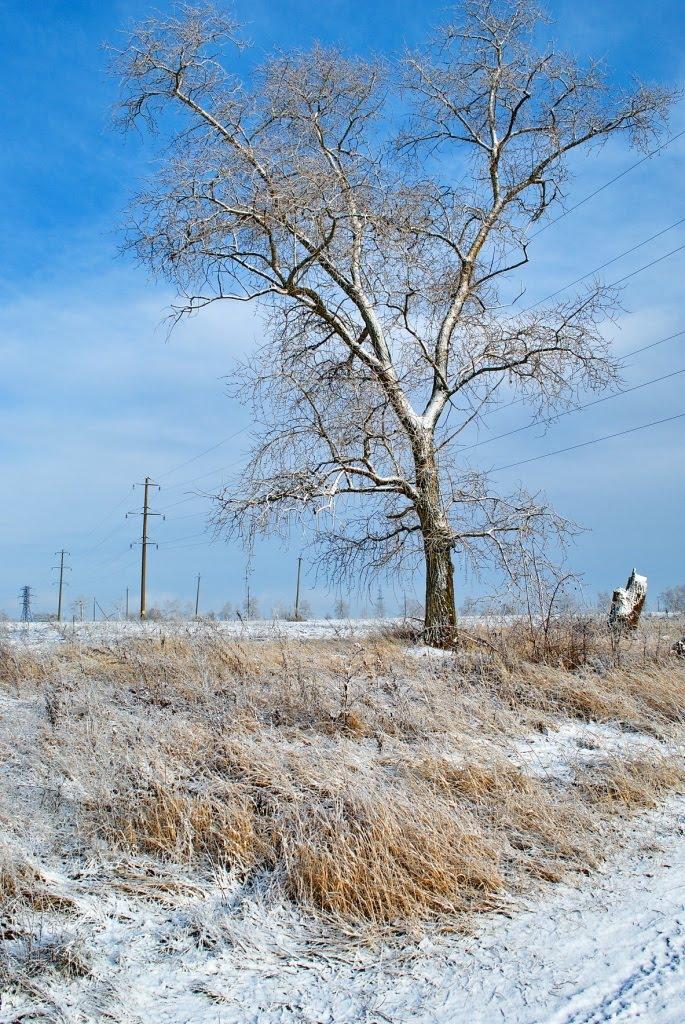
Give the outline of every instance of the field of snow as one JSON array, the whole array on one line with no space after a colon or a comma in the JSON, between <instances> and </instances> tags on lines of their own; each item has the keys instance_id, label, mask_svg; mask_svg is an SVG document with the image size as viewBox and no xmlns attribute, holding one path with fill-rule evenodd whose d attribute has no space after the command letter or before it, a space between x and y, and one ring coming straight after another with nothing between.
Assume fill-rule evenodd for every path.
<instances>
[{"instance_id":1,"label":"field of snow","mask_svg":"<svg viewBox=\"0 0 685 1024\"><path fill-rule=\"evenodd\" d=\"M168 634L196 635L210 631L230 640L271 640L281 637L291 640L306 639L342 639L367 636L402 624L402 619L314 619L297 622L275 619L243 620L162 621L117 620L65 623L32 622L26 623L11 621L0 624L0 639L31 648L38 648L63 640L75 640L85 643L97 643ZM484 621L477 616L464 616L459 621L467 628ZM497 621L506 622L501 616Z\"/></svg>"},{"instance_id":2,"label":"field of snow","mask_svg":"<svg viewBox=\"0 0 685 1024\"><path fill-rule=\"evenodd\" d=\"M641 1020L648 1024L682 1024L685 1012L685 858L683 854L683 805L674 805L647 821L627 852L588 887L560 886L529 908L485 922L472 937L425 937L416 944L369 949L315 932L286 908L269 908L255 900L237 912L219 893L203 893L177 899L172 907L132 900L116 892L98 892L97 879L84 880L77 895L83 920L89 922L101 976L94 992L76 984L51 989L56 1005L51 1008L42 999L3 997L0 1012L3 1024L33 1020L144 1022L148 1024L385 1024L603 1024Z\"/></svg>"},{"instance_id":3,"label":"field of snow","mask_svg":"<svg viewBox=\"0 0 685 1024\"><path fill-rule=\"evenodd\" d=\"M4 929L0 904L0 942L7 955L33 941L36 964L45 950L61 949L61 969L51 962L27 977L21 989L0 993L0 1024L40 1021L89 1024L444 1024L598 1024L641 1021L647 1024L681 1024L685 1017L685 798L672 795L661 808L606 824L616 835L615 851L597 871L510 897L499 911L474 918L465 933L423 924L396 936L328 925L282 897L264 875L246 887L225 871L190 873L187 866L82 849L78 831L58 850L55 824L84 797L66 754L61 781L48 775L35 755L42 742L62 756L46 726L44 697L30 688L0 688L0 821L7 850L30 858L52 902ZM611 724L566 720L517 740L516 758L529 775L563 785L579 765L591 765L600 753L651 759L673 749L673 740ZM158 624L79 624L75 639L87 646L114 643L122 635L159 635ZM37 624L4 631L15 650L46 651L73 634ZM277 624L292 639L342 635L340 622ZM248 626L250 640L273 639L274 624L266 622ZM221 623L221 635L246 638L245 626ZM422 663L429 675L442 655ZM356 638L368 626L353 625Z\"/></svg>"}]
</instances>

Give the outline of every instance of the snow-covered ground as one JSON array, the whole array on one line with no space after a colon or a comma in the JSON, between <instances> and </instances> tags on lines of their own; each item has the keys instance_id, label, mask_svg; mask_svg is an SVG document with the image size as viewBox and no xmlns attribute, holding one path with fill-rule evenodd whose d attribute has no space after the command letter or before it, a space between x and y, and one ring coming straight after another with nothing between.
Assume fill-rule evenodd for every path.
<instances>
[{"instance_id":1,"label":"snow-covered ground","mask_svg":"<svg viewBox=\"0 0 685 1024\"><path fill-rule=\"evenodd\" d=\"M643 1021L647 1024L681 1024L685 1017L685 804L677 802L644 820L628 849L589 884L555 886L528 907L482 921L472 936L425 935L419 942L375 947L334 938L301 919L292 909L255 898L236 908L229 892L209 891L170 897L167 904L128 899L114 883L87 877L63 887L79 901L81 929L87 921L96 979L51 988L55 1006L25 995L2 998L2 1024L41 1019L81 1022L117 1021L156 1024L383 1024L596 1024Z\"/></svg>"},{"instance_id":2,"label":"snow-covered ground","mask_svg":"<svg viewBox=\"0 0 685 1024\"><path fill-rule=\"evenodd\" d=\"M402 624L402 619L318 619L296 622L272 619L241 621L208 620L169 622L108 620L108 621L61 623L32 622L26 623L12 621L0 624L0 638L13 644L37 647L65 640L74 640L85 643L100 643L126 638L152 636L168 633L182 633L190 635L213 630L228 638L237 639L266 640L282 637L290 639L331 639L370 635ZM466 626L475 624L484 620L470 615L459 620Z\"/></svg>"},{"instance_id":3,"label":"snow-covered ground","mask_svg":"<svg viewBox=\"0 0 685 1024\"><path fill-rule=\"evenodd\" d=\"M45 1020L76 1024L404 1024L623 1024L683 1024L685 1015L685 800L675 797L661 809L632 819L632 834L598 872L512 900L507 912L477 918L472 934L448 934L429 928L416 936L373 941L368 935L340 935L276 896L263 878L247 889L228 877L191 876L184 869L143 861L71 858L53 849L51 803L56 797L35 767L36 740L44 711L30 694L15 693L0 698L0 781L16 802L14 835L4 837L10 846L31 833L34 845L28 851L53 893L71 903L69 914L40 916L40 943L62 943L84 952L90 974L71 978L50 969L19 993L0 993L0 1024ZM665 751L660 739L611 726L570 721L553 730L523 738L517 750L523 767L534 774L563 779L576 763L627 748L640 758ZM77 636L87 645L166 628L149 623L77 625ZM325 620L319 623L255 623L248 635L268 638L275 629L291 636L335 636L342 624ZM35 647L60 641L61 632L49 625L33 624L5 630L12 643ZM222 633L241 635L241 624L221 623ZM69 779L60 783L59 799L70 801ZM14 809L0 800L0 827ZM379 623L354 624L355 635Z\"/></svg>"}]
</instances>

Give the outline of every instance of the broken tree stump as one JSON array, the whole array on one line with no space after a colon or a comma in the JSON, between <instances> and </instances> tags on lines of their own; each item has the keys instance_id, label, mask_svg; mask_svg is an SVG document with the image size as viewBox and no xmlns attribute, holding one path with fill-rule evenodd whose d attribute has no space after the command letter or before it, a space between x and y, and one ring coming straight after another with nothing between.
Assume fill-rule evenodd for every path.
<instances>
[{"instance_id":1,"label":"broken tree stump","mask_svg":"<svg viewBox=\"0 0 685 1024\"><path fill-rule=\"evenodd\" d=\"M647 577L639 575L633 569L625 588L618 588L613 593L611 606L609 614L609 627L615 631L637 630L641 613L645 604L647 589Z\"/></svg>"}]
</instances>

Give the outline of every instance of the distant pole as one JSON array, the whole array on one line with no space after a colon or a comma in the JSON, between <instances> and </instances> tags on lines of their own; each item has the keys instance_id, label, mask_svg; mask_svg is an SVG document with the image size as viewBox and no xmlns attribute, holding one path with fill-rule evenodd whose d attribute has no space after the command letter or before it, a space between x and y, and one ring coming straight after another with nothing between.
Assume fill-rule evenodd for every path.
<instances>
[{"instance_id":1,"label":"distant pole","mask_svg":"<svg viewBox=\"0 0 685 1024\"><path fill-rule=\"evenodd\" d=\"M198 572L197 577L196 595L195 606L195 617L198 617L199 606L200 588L201 575Z\"/></svg>"},{"instance_id":2,"label":"distant pole","mask_svg":"<svg viewBox=\"0 0 685 1024\"><path fill-rule=\"evenodd\" d=\"M147 547L151 542L148 537L148 520L150 515L159 515L160 513L151 512L149 506L149 492L150 488L159 488L159 486L146 476L144 484L135 486L144 486L144 498L142 515L143 519L141 545L141 570L140 593L140 611L139 613L141 621L147 617L146 593L147 573Z\"/></svg>"},{"instance_id":3,"label":"distant pole","mask_svg":"<svg viewBox=\"0 0 685 1024\"><path fill-rule=\"evenodd\" d=\"M300 587L302 557L299 555L298 560L297 575L294 617L297 621L299 618Z\"/></svg>"},{"instance_id":4,"label":"distant pole","mask_svg":"<svg viewBox=\"0 0 685 1024\"><path fill-rule=\"evenodd\" d=\"M79 611L79 617L81 622L83 622L84 610L84 603L83 599L79 599L78 601Z\"/></svg>"},{"instance_id":5,"label":"distant pole","mask_svg":"<svg viewBox=\"0 0 685 1024\"><path fill-rule=\"evenodd\" d=\"M246 589L247 590L246 601L246 615L247 619L250 619L251 613L251 609L250 588L248 583Z\"/></svg>"},{"instance_id":6,"label":"distant pole","mask_svg":"<svg viewBox=\"0 0 685 1024\"><path fill-rule=\"evenodd\" d=\"M129 589L130 588L126 587L126 592L125 613L125 617L127 621L129 617Z\"/></svg>"},{"instance_id":7,"label":"distant pole","mask_svg":"<svg viewBox=\"0 0 685 1024\"><path fill-rule=\"evenodd\" d=\"M96 600L94 596L93 599L93 604L92 621L95 622L96 620Z\"/></svg>"},{"instance_id":8,"label":"distant pole","mask_svg":"<svg viewBox=\"0 0 685 1024\"><path fill-rule=\"evenodd\" d=\"M56 553L60 556L59 574L58 593L58 598L57 621L61 623L62 615L64 576L65 568L64 559L69 553L63 549Z\"/></svg>"},{"instance_id":9,"label":"distant pole","mask_svg":"<svg viewBox=\"0 0 685 1024\"><path fill-rule=\"evenodd\" d=\"M147 613L146 602L147 551L148 537L147 529L148 525L149 503L149 486L150 482L148 477L146 477L144 487L144 499L143 520L142 543L141 574L140 599L140 618L144 619Z\"/></svg>"}]
</instances>

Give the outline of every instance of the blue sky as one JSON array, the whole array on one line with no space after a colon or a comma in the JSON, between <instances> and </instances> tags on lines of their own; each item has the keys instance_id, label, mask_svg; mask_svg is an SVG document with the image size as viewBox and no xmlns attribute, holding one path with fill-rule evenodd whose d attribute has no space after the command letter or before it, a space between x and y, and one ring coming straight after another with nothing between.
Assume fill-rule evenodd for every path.
<instances>
[{"instance_id":1,"label":"blue sky","mask_svg":"<svg viewBox=\"0 0 685 1024\"><path fill-rule=\"evenodd\" d=\"M181 326L168 341L162 320L173 295L118 253L119 227L127 201L151 168L152 151L144 139L116 134L108 122L117 87L107 78L102 42L114 42L124 23L170 4L87 0L0 0L6 83L0 163L3 226L0 232L0 443L0 608L16 615L20 586L32 585L37 609L49 609L56 601L50 569L61 546L71 551L71 601L80 594L110 610L128 586L137 593L137 551L129 548L140 523L122 516L140 504L130 485L150 474L164 485L155 505L168 509L167 521L153 523L160 550L150 554L150 600L191 599L197 571L203 575L202 605L217 608L243 594L245 557L238 547L209 543L203 531L207 503L188 491L214 487L240 463L244 434L200 458L194 456L247 424L246 413L226 396L223 380L236 356L260 339L260 323L246 308L218 307ZM503 487L521 478L530 489L543 489L560 512L588 527L569 555L573 567L585 573L588 594L622 583L633 563L650 577L652 593L685 579L683 446L685 418L655 428L499 473ZM684 216L685 136L539 236L531 248L531 265L521 280L533 302ZM682 84L685 74L685 12L676 0L581 3L552 0L553 37L577 55L604 57L618 82L638 77ZM443 3L254 1L235 6L259 55L275 47L306 46L316 38L357 52L388 51L419 41L442 17ZM555 424L480 446L470 454L482 466L497 467L685 411L685 374L567 417ZM630 279L623 295L625 311L607 330L619 354L685 329L682 302L685 250ZM269 542L256 553L251 585L266 612L277 601L292 600L294 568L301 541L295 537L288 552ZM621 142L579 161L568 201L572 204L637 159ZM685 336L629 359L625 376L629 387L685 367ZM685 243L685 223L606 269L604 279L614 280ZM500 433L528 422L524 408L499 412L485 433ZM307 580L314 609L326 613L334 601ZM460 594L479 592L478 582L460 577ZM685 107L674 113L673 132L685 128Z\"/></svg>"}]
</instances>

